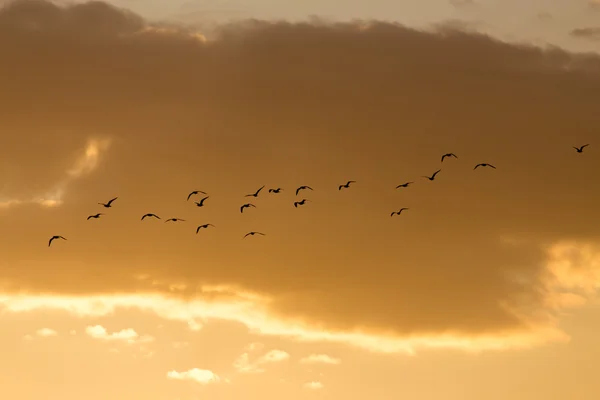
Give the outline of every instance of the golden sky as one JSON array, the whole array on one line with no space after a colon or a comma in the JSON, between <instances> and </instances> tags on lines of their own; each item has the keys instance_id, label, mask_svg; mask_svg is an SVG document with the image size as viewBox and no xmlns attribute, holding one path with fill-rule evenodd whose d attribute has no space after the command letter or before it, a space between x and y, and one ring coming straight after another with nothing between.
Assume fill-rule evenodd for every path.
<instances>
[{"instance_id":1,"label":"golden sky","mask_svg":"<svg viewBox=\"0 0 600 400\"><path fill-rule=\"evenodd\" d=\"M597 55L513 44L453 28L419 31L389 23L299 23L248 21L225 25L208 37L175 25L158 24L100 2L58 7L43 0L14 3L0 11L0 310L0 396L12 399L170 400L213 399L355 399L476 400L597 399L600 393L592 373L598 355L600 259L599 131L600 59ZM209 195L202 208L185 199L193 189ZM68 238L48 246L48 239L55 234ZM243 196L267 185L256 199ZM118 197L109 210L97 204ZM196 226L207 223L216 225L196 234ZM249 201L257 206L240 213L240 206ZM434 182L422 178L442 168ZM303 198L311 201L296 209L292 203ZM472 168L479 163L491 163L497 168ZM185 222L163 223L170 217L185 218ZM580 155L572 147L591 143ZM357 181L346 190L337 188L349 180ZM410 208L397 217L389 214L403 207ZM251 230L266 234L242 239ZM139 219L152 212L163 219ZM302 184L315 189L294 193ZM439 160L451 151L459 158ZM266 189L283 187L278 195ZM100 219L85 220L100 211Z\"/></svg>"}]
</instances>

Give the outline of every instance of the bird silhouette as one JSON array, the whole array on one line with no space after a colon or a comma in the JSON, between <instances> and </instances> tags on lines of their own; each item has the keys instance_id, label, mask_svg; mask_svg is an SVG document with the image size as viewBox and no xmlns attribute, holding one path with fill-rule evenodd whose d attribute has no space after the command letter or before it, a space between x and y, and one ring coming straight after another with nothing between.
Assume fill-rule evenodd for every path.
<instances>
[{"instance_id":1,"label":"bird silhouette","mask_svg":"<svg viewBox=\"0 0 600 400\"><path fill-rule=\"evenodd\" d=\"M403 212L401 211L408 210L410 209L408 208L401 208L400 210L396 212L392 212L391 214L392 218L394 215L399 215Z\"/></svg>"},{"instance_id":2,"label":"bird silhouette","mask_svg":"<svg viewBox=\"0 0 600 400\"><path fill-rule=\"evenodd\" d=\"M576 151L578 153L582 153L584 148L590 145L588 144L586 144L579 147L580 148L573 146L573 147Z\"/></svg>"},{"instance_id":3,"label":"bird silhouette","mask_svg":"<svg viewBox=\"0 0 600 400\"><path fill-rule=\"evenodd\" d=\"M243 213L243 210L246 208L253 207L257 207L253 204L249 203L242 205L240 209L240 212Z\"/></svg>"},{"instance_id":4,"label":"bird silhouette","mask_svg":"<svg viewBox=\"0 0 600 400\"><path fill-rule=\"evenodd\" d=\"M203 194L207 194L206 192L198 190L194 190L196 191L192 191L187 197L187 201L189 201L189 200L192 195L196 195L200 193Z\"/></svg>"},{"instance_id":5,"label":"bird silhouette","mask_svg":"<svg viewBox=\"0 0 600 400\"><path fill-rule=\"evenodd\" d=\"M64 237L59 235L55 235L51 237L48 243L48 247L50 247L52 243L55 239L57 239L68 240Z\"/></svg>"},{"instance_id":6,"label":"bird silhouette","mask_svg":"<svg viewBox=\"0 0 600 400\"><path fill-rule=\"evenodd\" d=\"M143 220L147 217L152 217L158 219L162 219L156 215L152 213L148 213L144 215L143 215L141 219L142 220Z\"/></svg>"},{"instance_id":7,"label":"bird silhouette","mask_svg":"<svg viewBox=\"0 0 600 400\"><path fill-rule=\"evenodd\" d=\"M443 162L445 158L450 157L459 158L453 153L448 153L444 154L441 158L441 162Z\"/></svg>"},{"instance_id":8,"label":"bird silhouette","mask_svg":"<svg viewBox=\"0 0 600 400\"><path fill-rule=\"evenodd\" d=\"M314 190L311 187L307 186L300 186L296 191L296 195L298 195L299 191L302 190L308 189L309 190Z\"/></svg>"},{"instance_id":9,"label":"bird silhouette","mask_svg":"<svg viewBox=\"0 0 600 400\"><path fill-rule=\"evenodd\" d=\"M297 208L299 204L300 205L305 205L305 202L310 201L306 199L302 199L304 200L294 202L294 207Z\"/></svg>"},{"instance_id":10,"label":"bird silhouette","mask_svg":"<svg viewBox=\"0 0 600 400\"><path fill-rule=\"evenodd\" d=\"M396 188L396 189L401 188L405 188L409 186L409 185L415 183L413 182L406 182L406 183L398 185Z\"/></svg>"},{"instance_id":11,"label":"bird silhouette","mask_svg":"<svg viewBox=\"0 0 600 400\"><path fill-rule=\"evenodd\" d=\"M101 216L105 214L100 213L96 213L98 214L88 216L87 219L88 220L92 218L97 219Z\"/></svg>"},{"instance_id":12,"label":"bird silhouette","mask_svg":"<svg viewBox=\"0 0 600 400\"><path fill-rule=\"evenodd\" d=\"M269 193L281 193L279 192L284 189L281 188L278 188L276 189L269 189Z\"/></svg>"},{"instance_id":13,"label":"bird silhouette","mask_svg":"<svg viewBox=\"0 0 600 400\"><path fill-rule=\"evenodd\" d=\"M199 230L203 228L208 228L210 226L214 227L214 225L209 223L207 224L205 224L198 226L196 230L196 234L198 234Z\"/></svg>"},{"instance_id":14,"label":"bird silhouette","mask_svg":"<svg viewBox=\"0 0 600 400\"><path fill-rule=\"evenodd\" d=\"M258 197L258 195L260 192L265 186L264 184L262 187L258 189L255 193L251 194L248 194L244 196L246 197Z\"/></svg>"},{"instance_id":15,"label":"bird silhouette","mask_svg":"<svg viewBox=\"0 0 600 400\"><path fill-rule=\"evenodd\" d=\"M422 176L425 178L430 179L428 180L433 181L438 173L441 172L441 169L434 172L432 176Z\"/></svg>"},{"instance_id":16,"label":"bird silhouette","mask_svg":"<svg viewBox=\"0 0 600 400\"><path fill-rule=\"evenodd\" d=\"M167 220L166 219L165 223L168 222L172 221L175 222L182 221L182 222L186 221L184 219L176 218L171 218Z\"/></svg>"},{"instance_id":17,"label":"bird silhouette","mask_svg":"<svg viewBox=\"0 0 600 400\"><path fill-rule=\"evenodd\" d=\"M264 233L252 231L252 232L247 233L243 238L243 239L247 237L248 236L253 236L257 234L264 236L266 235Z\"/></svg>"},{"instance_id":18,"label":"bird silhouette","mask_svg":"<svg viewBox=\"0 0 600 400\"><path fill-rule=\"evenodd\" d=\"M106 208L110 208L112 203L119 197L116 197L110 200L106 203L97 203L105 207Z\"/></svg>"},{"instance_id":19,"label":"bird silhouette","mask_svg":"<svg viewBox=\"0 0 600 400\"><path fill-rule=\"evenodd\" d=\"M341 190L343 188L349 188L350 184L353 183L357 183L354 181L349 181L344 185L339 185L338 191L339 190Z\"/></svg>"},{"instance_id":20,"label":"bird silhouette","mask_svg":"<svg viewBox=\"0 0 600 400\"><path fill-rule=\"evenodd\" d=\"M474 170L481 166L482 167L489 167L495 169L496 169L496 167L490 164L484 163L479 163L481 164L477 164L474 168Z\"/></svg>"},{"instance_id":21,"label":"bird silhouette","mask_svg":"<svg viewBox=\"0 0 600 400\"><path fill-rule=\"evenodd\" d=\"M205 200L209 198L209 196L207 196L203 198L198 202L196 202L194 203L198 206L196 207L201 207L205 204L203 204Z\"/></svg>"}]
</instances>

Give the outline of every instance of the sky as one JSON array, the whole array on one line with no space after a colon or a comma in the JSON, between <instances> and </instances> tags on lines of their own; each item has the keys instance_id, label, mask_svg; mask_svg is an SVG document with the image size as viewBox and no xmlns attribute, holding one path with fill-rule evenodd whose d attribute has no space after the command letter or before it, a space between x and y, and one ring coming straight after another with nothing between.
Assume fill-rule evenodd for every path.
<instances>
[{"instance_id":1,"label":"sky","mask_svg":"<svg viewBox=\"0 0 600 400\"><path fill-rule=\"evenodd\" d=\"M72 400L313 399L528 400L597 399L600 395L594 372L599 353L600 305L597 294L600 283L599 173L600 57L593 49L595 8L585 2L520 6L515 3L409 7L373 2L373 8L328 6L258 4L250 20L220 20L218 25L175 18L174 2L57 4L42 1L7 3L0 13L0 254L0 396L17 400L50 399ZM490 23L510 31L514 9L533 16L545 11L554 27L514 30L515 41L475 28ZM476 24L457 22L459 13L468 13ZM425 30L404 21L436 22ZM545 46L531 39L547 31ZM110 209L99 205L117 196ZM245 196L264 186L257 197ZM423 178L441 170L432 181ZM580 154L573 148L588 144Z\"/></svg>"}]
</instances>

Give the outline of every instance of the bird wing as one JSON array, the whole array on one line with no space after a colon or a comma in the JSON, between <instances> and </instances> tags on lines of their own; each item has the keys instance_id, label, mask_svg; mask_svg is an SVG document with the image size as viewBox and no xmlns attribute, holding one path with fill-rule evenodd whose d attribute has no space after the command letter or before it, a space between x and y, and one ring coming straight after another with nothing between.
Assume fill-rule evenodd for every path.
<instances>
[{"instance_id":1,"label":"bird wing","mask_svg":"<svg viewBox=\"0 0 600 400\"><path fill-rule=\"evenodd\" d=\"M112 199L107 203L109 205L117 199L119 197L116 197Z\"/></svg>"},{"instance_id":2,"label":"bird wing","mask_svg":"<svg viewBox=\"0 0 600 400\"><path fill-rule=\"evenodd\" d=\"M474 168L474 170L478 168L478 167L482 165L483 164L477 164Z\"/></svg>"},{"instance_id":3,"label":"bird wing","mask_svg":"<svg viewBox=\"0 0 600 400\"><path fill-rule=\"evenodd\" d=\"M201 198L200 204L202 205L205 200L209 198L209 196L204 197L202 200Z\"/></svg>"},{"instance_id":4,"label":"bird wing","mask_svg":"<svg viewBox=\"0 0 600 400\"><path fill-rule=\"evenodd\" d=\"M88 216L87 219L88 221L91 217L92 219L92 216Z\"/></svg>"},{"instance_id":5,"label":"bird wing","mask_svg":"<svg viewBox=\"0 0 600 400\"><path fill-rule=\"evenodd\" d=\"M190 197L195 194L195 190L194 192L191 192L187 197L187 201L189 201Z\"/></svg>"},{"instance_id":6,"label":"bird wing","mask_svg":"<svg viewBox=\"0 0 600 400\"><path fill-rule=\"evenodd\" d=\"M258 234L265 236L265 234L260 232L255 232Z\"/></svg>"},{"instance_id":7,"label":"bird wing","mask_svg":"<svg viewBox=\"0 0 600 400\"><path fill-rule=\"evenodd\" d=\"M202 226L198 226L196 230L196 235L198 233Z\"/></svg>"},{"instance_id":8,"label":"bird wing","mask_svg":"<svg viewBox=\"0 0 600 400\"><path fill-rule=\"evenodd\" d=\"M434 177L440 172L442 171L440 170L437 171L431 176Z\"/></svg>"},{"instance_id":9,"label":"bird wing","mask_svg":"<svg viewBox=\"0 0 600 400\"><path fill-rule=\"evenodd\" d=\"M303 187L299 187L296 191L296 196L298 194L301 189L303 189Z\"/></svg>"},{"instance_id":10,"label":"bird wing","mask_svg":"<svg viewBox=\"0 0 600 400\"><path fill-rule=\"evenodd\" d=\"M496 169L496 167L494 165L488 164L488 166L494 169Z\"/></svg>"},{"instance_id":11,"label":"bird wing","mask_svg":"<svg viewBox=\"0 0 600 400\"><path fill-rule=\"evenodd\" d=\"M247 233L244 237L244 238L252 234L251 232L249 233Z\"/></svg>"},{"instance_id":12,"label":"bird wing","mask_svg":"<svg viewBox=\"0 0 600 400\"><path fill-rule=\"evenodd\" d=\"M313 188L306 186L307 189L312 190L313 190Z\"/></svg>"},{"instance_id":13,"label":"bird wing","mask_svg":"<svg viewBox=\"0 0 600 400\"><path fill-rule=\"evenodd\" d=\"M50 246L52 242L55 238L56 237L51 237L48 243L48 246Z\"/></svg>"},{"instance_id":14,"label":"bird wing","mask_svg":"<svg viewBox=\"0 0 600 400\"><path fill-rule=\"evenodd\" d=\"M392 212L391 215L392 218L393 216L395 213L396 212Z\"/></svg>"},{"instance_id":15,"label":"bird wing","mask_svg":"<svg viewBox=\"0 0 600 400\"><path fill-rule=\"evenodd\" d=\"M447 155L443 155L441 158L441 162L443 162L446 157L447 157Z\"/></svg>"},{"instance_id":16,"label":"bird wing","mask_svg":"<svg viewBox=\"0 0 600 400\"><path fill-rule=\"evenodd\" d=\"M586 147L590 145L588 144L584 144L586 145L581 146L581 150L582 149Z\"/></svg>"},{"instance_id":17,"label":"bird wing","mask_svg":"<svg viewBox=\"0 0 600 400\"><path fill-rule=\"evenodd\" d=\"M256 195L258 195L261 190L266 186L264 184L262 187L257 190Z\"/></svg>"}]
</instances>

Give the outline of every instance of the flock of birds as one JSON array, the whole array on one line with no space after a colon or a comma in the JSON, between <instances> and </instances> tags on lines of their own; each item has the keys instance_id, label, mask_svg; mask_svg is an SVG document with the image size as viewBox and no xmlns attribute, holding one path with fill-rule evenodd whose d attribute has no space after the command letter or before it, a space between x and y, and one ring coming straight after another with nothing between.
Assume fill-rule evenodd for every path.
<instances>
[{"instance_id":1,"label":"flock of birds","mask_svg":"<svg viewBox=\"0 0 600 400\"><path fill-rule=\"evenodd\" d=\"M193 196L201 194L206 195L198 201L194 202L197 207L203 207L206 200L210 197L206 192L199 190L194 190L187 195L187 202ZM115 197L104 203L97 203L105 208L111 208L113 203L119 198ZM53 235L48 242L48 247L51 246L54 240L67 240L64 236L58 235ZM479 163L472 169L477 170L479 167L497 169L494 165L487 163ZM338 186L339 191L350 188L350 184L357 183L351 180ZM295 208L304 205L311 200L304 198L301 200L293 202ZM442 169L439 169L429 176L421 176L433 182ZM154 213L146 213L141 217L141 221L147 218L162 219ZM297 197L302 190L314 190L309 186L304 185L297 188L295 192ZM210 223L199 225L196 229L196 235L200 230L215 226ZM258 235L265 236L265 234L257 231L252 231L245 234L242 239L251 236ZM257 198L259 194L265 187L265 184L255 192L244 196L251 197ZM442 164L446 158L459 158L453 153L445 153L441 158ZM397 185L395 189L406 188L416 182L411 181ZM186 220L179 218L173 217L165 220L165 223L170 222L185 222ZM246 208L257 207L251 203L245 203L239 209L242 214ZM102 212L87 216L87 220L93 219L97 219L104 215ZM579 147L573 146L577 153L581 153L590 144L586 144ZM404 211L410 210L404 207L399 210L391 212L390 216L399 215ZM268 192L274 194L280 193L283 189L279 187L269 189Z\"/></svg>"}]
</instances>

